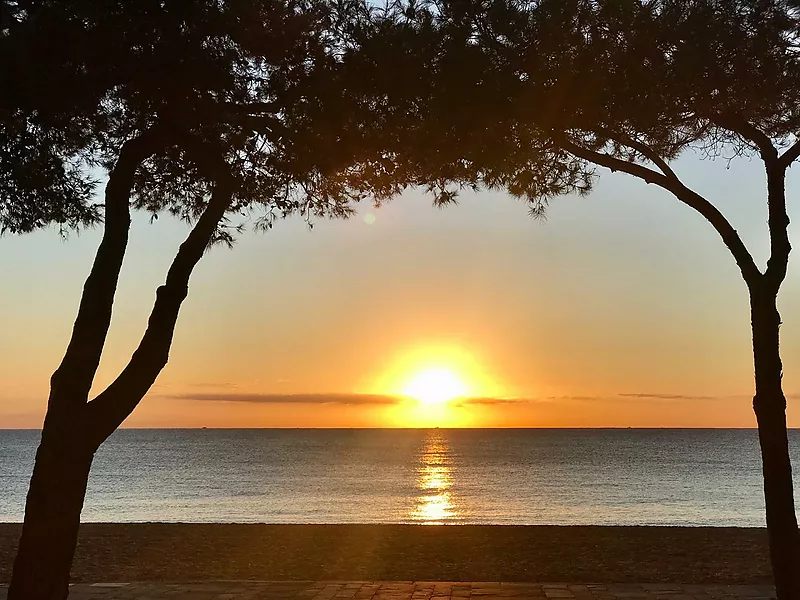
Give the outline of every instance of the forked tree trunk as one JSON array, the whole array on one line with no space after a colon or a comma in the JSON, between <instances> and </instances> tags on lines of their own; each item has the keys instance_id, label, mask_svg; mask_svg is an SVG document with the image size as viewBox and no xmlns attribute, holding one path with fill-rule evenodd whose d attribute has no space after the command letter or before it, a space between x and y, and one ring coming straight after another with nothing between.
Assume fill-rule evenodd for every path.
<instances>
[{"instance_id":1,"label":"forked tree trunk","mask_svg":"<svg viewBox=\"0 0 800 600\"><path fill-rule=\"evenodd\" d=\"M100 442L90 439L86 402L101 355L110 322L114 295L127 244L130 221L129 199L136 171L141 163L163 146L162 132L156 127L122 144L118 161L110 173L105 192L105 215L103 236L83 292L71 339L63 360L52 377L47 412L27 498L23 528L7 597L13 600L60 600L67 597L69 577L92 458Z\"/></svg>"},{"instance_id":2,"label":"forked tree trunk","mask_svg":"<svg viewBox=\"0 0 800 600\"><path fill-rule=\"evenodd\" d=\"M106 390L89 403L84 398L96 370L110 319L110 310L125 244L121 244L121 253L113 269L106 268L108 247L102 244L84 292L70 347L80 347L75 341L79 332L85 339L87 331L95 337L94 353L84 352L70 364L66 357L51 380L51 395L27 499L24 523L8 596L9 600L64 600L69 594L69 576L76 546L81 513L92 459L97 448L130 414L148 391L167 362L180 307L187 295L190 276L211 240L230 203L234 190L233 180L226 174L219 174L208 205L179 250L168 272L165 284L158 289L156 300L143 338L125 369ZM106 319L98 318L97 311L83 310L97 299L98 292L105 292ZM96 358L88 371L88 377L81 376L86 368L87 356ZM127 234L127 221L122 222ZM123 207L127 210L127 195Z\"/></svg>"},{"instance_id":3,"label":"forked tree trunk","mask_svg":"<svg viewBox=\"0 0 800 600\"><path fill-rule=\"evenodd\" d=\"M76 546L81 512L94 450L80 435L79 424L69 421L65 413L49 415L45 423L26 502L25 517L8 596L11 600L62 600L68 597L70 571Z\"/></svg>"},{"instance_id":4,"label":"forked tree trunk","mask_svg":"<svg viewBox=\"0 0 800 600\"><path fill-rule=\"evenodd\" d=\"M778 600L800 600L800 535L795 513L792 476L788 443L786 412L786 400L782 390L782 366L779 350L779 336L780 318L776 302L777 290L773 291L764 286L751 289L751 309L756 391L753 404L757 420L762 459L766 513L770 555Z\"/></svg>"},{"instance_id":5,"label":"forked tree trunk","mask_svg":"<svg viewBox=\"0 0 800 600\"><path fill-rule=\"evenodd\" d=\"M580 159L617 171L625 172L650 184L656 184L699 213L713 226L734 258L750 291L756 393L753 402L757 420L762 460L770 554L777 595L780 600L800 600L800 538L795 511L786 419L786 400L782 390L782 367L779 350L780 317L777 308L777 293L786 276L791 246L788 234L789 219L786 208L785 181L786 169L800 157L800 140L781 155L771 138L739 114L727 112L710 117L710 124L730 132L758 149L766 169L768 220L771 252L765 272L761 272L736 230L714 205L683 183L666 161L652 147L624 136L612 139L642 156L659 168L654 170L635 161L586 148L563 135L554 140L564 149Z\"/></svg>"}]
</instances>

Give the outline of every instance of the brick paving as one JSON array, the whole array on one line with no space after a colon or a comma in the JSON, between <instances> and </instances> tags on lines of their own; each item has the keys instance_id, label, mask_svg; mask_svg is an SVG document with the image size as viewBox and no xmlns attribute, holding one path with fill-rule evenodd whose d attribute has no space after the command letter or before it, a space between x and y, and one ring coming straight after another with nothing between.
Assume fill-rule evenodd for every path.
<instances>
[{"instance_id":1,"label":"brick paving","mask_svg":"<svg viewBox=\"0 0 800 600\"><path fill-rule=\"evenodd\" d=\"M767 600L775 597L774 588L768 585L630 584L596 584L469 582L284 582L221 581L169 584L159 583L104 583L71 585L70 600L466 600L472 598L479 600L691 600ZM4 585L0 587L0 600L5 600L8 586Z\"/></svg>"}]
</instances>

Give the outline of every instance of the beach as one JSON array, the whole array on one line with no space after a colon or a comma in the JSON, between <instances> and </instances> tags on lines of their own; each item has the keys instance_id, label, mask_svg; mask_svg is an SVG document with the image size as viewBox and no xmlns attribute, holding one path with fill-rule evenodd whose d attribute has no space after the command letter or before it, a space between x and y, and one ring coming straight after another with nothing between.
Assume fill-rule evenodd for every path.
<instances>
[{"instance_id":1,"label":"beach","mask_svg":"<svg viewBox=\"0 0 800 600\"><path fill-rule=\"evenodd\" d=\"M112 524L89 523L82 525L72 576L73 582L122 581L172 582L230 580L524 581L536 582L617 583L629 582L762 584L771 582L766 531L758 528L696 528L668 527L348 525L167 524ZM8 583L21 524L0 524L0 581Z\"/></svg>"}]
</instances>

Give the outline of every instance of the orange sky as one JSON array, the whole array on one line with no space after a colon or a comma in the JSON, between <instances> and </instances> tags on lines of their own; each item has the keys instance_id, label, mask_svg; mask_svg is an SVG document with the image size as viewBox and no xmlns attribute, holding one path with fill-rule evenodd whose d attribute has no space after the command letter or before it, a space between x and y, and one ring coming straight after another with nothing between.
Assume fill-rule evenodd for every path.
<instances>
[{"instance_id":1,"label":"orange sky","mask_svg":"<svg viewBox=\"0 0 800 600\"><path fill-rule=\"evenodd\" d=\"M268 234L246 233L233 250L215 248L198 265L179 323L169 366L125 426L148 427L575 426L752 427L752 370L746 289L731 258L703 219L661 191L619 174L602 173L596 191L588 198L563 197L553 202L547 222L531 221L523 204L500 193L463 194L460 205L439 210L420 193L410 193L377 210L364 204L350 221L320 221L311 231L299 220L282 221ZM92 230L63 243L53 231L0 239L4 285L0 297L0 427L37 427L41 425L49 377L64 351L83 282L100 235ZM145 216L135 220L107 349L96 386L98 390L118 373L141 336L155 292L186 227L165 217L151 225ZM762 263L767 249L763 176L759 163L738 160L729 171L724 162L701 161L689 155L676 165L688 181L718 203ZM800 426L800 315L800 257L795 256L781 298L784 367L791 425ZM420 407L417 401L397 399L419 372L434 368L450 372L473 399ZM800 185L793 171L789 180L790 211Z\"/></svg>"}]
</instances>

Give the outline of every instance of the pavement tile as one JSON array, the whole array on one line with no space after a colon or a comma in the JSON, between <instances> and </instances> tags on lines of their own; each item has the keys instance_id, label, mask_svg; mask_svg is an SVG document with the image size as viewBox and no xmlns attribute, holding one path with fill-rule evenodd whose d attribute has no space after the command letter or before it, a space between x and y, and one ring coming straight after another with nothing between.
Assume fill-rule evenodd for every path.
<instances>
[{"instance_id":1,"label":"pavement tile","mask_svg":"<svg viewBox=\"0 0 800 600\"><path fill-rule=\"evenodd\" d=\"M573 593L569 590L565 588L545 588L545 596L548 598L565 598L569 599L574 598Z\"/></svg>"},{"instance_id":2,"label":"pavement tile","mask_svg":"<svg viewBox=\"0 0 800 600\"><path fill-rule=\"evenodd\" d=\"M310 581L259 582L243 581L216 581L168 584L148 583L111 583L71 584L69 600L413 600L543 600L769 600L775 598L774 587L766 585L754 586L644 583L646 584L586 584L550 582L541 584L520 582L428 582ZM7 584L0 584L0 600L6 600Z\"/></svg>"}]
</instances>

